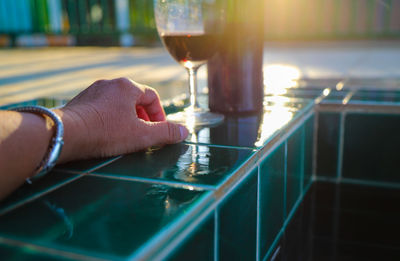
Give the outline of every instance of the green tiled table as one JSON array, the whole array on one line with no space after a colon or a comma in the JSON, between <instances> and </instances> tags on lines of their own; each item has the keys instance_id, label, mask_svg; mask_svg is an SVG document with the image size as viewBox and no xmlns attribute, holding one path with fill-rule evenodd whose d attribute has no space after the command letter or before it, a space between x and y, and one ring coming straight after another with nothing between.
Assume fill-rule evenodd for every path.
<instances>
[{"instance_id":1,"label":"green tiled table","mask_svg":"<svg viewBox=\"0 0 400 261\"><path fill-rule=\"evenodd\" d=\"M325 86L293 89L280 96L265 96L263 114L237 117L228 115L223 124L213 128L205 128L193 133L183 143L105 159L96 159L59 165L49 174L33 185L24 185L0 203L0 256L8 260L155 260L165 259L180 260L266 260L272 256L281 236L313 181L319 178L318 171L323 171L322 178L338 178L337 173L347 175L349 165L343 154L352 153L353 144L339 140L345 135L353 135L353 123L363 119L358 116L343 118L355 111L370 110L370 101L379 105L380 115L385 111L397 119L399 112L397 92L348 90L325 92ZM38 99L24 104L43 104L51 107L61 105L56 102ZM322 168L318 164L324 158L335 162ZM333 145L323 139L325 134L333 136ZM348 177L353 180L363 178L356 176ZM348 102L343 103L344 97L349 97ZM3 110L13 105L3 105Z\"/></svg>"}]
</instances>

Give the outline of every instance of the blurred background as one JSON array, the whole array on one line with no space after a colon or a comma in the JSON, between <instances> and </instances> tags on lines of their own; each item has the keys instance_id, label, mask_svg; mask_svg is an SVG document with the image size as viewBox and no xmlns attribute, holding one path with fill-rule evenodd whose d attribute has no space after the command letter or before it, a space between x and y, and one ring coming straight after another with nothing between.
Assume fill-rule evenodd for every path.
<instances>
[{"instance_id":1,"label":"blurred background","mask_svg":"<svg viewBox=\"0 0 400 261\"><path fill-rule=\"evenodd\" d=\"M152 0L11 0L0 0L0 46L6 47L15 46L72 45L85 46L89 45L106 46L128 46L153 44L158 42L155 25ZM264 0L265 6L265 37L266 41L285 40L313 40L396 39L400 39L400 0Z\"/></svg>"},{"instance_id":2,"label":"blurred background","mask_svg":"<svg viewBox=\"0 0 400 261\"><path fill-rule=\"evenodd\" d=\"M96 80L127 77L156 88L162 99L171 99L187 92L187 78L185 70L175 61L161 45L157 35L153 10L153 0L0 0L0 103L9 103L46 96L50 97L71 98ZM283 93L285 89L311 85L331 87L340 90L353 87L390 88L400 88L400 0L259 0L264 2L264 39L263 72L266 92ZM202 66L199 71L199 88L207 89L207 66ZM237 4L244 0L227 0Z\"/></svg>"}]
</instances>

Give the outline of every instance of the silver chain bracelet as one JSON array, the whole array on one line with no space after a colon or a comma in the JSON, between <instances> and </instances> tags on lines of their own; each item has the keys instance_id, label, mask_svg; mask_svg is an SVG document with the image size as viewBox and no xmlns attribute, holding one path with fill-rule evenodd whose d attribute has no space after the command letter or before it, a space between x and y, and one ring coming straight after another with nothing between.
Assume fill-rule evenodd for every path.
<instances>
[{"instance_id":1,"label":"silver chain bracelet","mask_svg":"<svg viewBox=\"0 0 400 261\"><path fill-rule=\"evenodd\" d=\"M36 169L35 174L30 177L26 179L27 183L31 184L33 181L42 177L46 174L55 166L61 152L64 142L63 140L64 130L63 124L60 117L56 114L50 110L44 107L40 106L26 106L9 109L12 111L23 112L27 112L42 115L44 118L44 115L48 116L54 123L55 130L48 149L44 157Z\"/></svg>"}]
</instances>

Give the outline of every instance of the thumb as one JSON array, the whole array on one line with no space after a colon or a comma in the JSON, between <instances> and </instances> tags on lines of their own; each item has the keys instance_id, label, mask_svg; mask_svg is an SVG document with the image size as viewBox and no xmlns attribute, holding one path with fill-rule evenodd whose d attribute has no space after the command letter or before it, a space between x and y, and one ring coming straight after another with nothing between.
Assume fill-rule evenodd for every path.
<instances>
[{"instance_id":1,"label":"thumb","mask_svg":"<svg viewBox=\"0 0 400 261\"><path fill-rule=\"evenodd\" d=\"M189 133L186 127L182 125L166 121L161 121L163 122L152 122L147 129L149 136L152 140L152 143L159 144L172 144L180 142L186 139Z\"/></svg>"}]
</instances>

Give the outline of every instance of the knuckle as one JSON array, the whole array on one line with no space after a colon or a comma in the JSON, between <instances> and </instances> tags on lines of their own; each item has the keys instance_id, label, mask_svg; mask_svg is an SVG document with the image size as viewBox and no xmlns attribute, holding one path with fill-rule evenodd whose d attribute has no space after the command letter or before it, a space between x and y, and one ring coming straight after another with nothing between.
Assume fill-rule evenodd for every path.
<instances>
[{"instance_id":1,"label":"knuckle","mask_svg":"<svg viewBox=\"0 0 400 261\"><path fill-rule=\"evenodd\" d=\"M133 85L131 80L125 77L119 77L121 78L117 78L113 80L116 84L120 86L125 87L129 86L129 87Z\"/></svg>"},{"instance_id":2,"label":"knuckle","mask_svg":"<svg viewBox=\"0 0 400 261\"><path fill-rule=\"evenodd\" d=\"M103 85L107 83L108 82L110 81L103 79L99 79L101 80L97 80L91 85Z\"/></svg>"}]
</instances>

